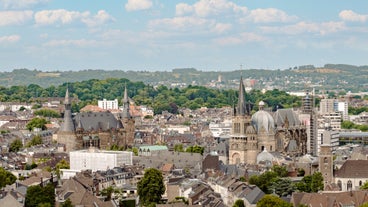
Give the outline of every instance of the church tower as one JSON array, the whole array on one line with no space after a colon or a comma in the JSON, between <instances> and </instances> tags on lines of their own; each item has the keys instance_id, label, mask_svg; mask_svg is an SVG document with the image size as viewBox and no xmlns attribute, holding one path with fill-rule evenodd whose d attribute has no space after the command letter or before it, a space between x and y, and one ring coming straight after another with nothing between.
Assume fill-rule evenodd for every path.
<instances>
[{"instance_id":1,"label":"church tower","mask_svg":"<svg viewBox=\"0 0 368 207\"><path fill-rule=\"evenodd\" d=\"M69 90L67 89L66 91L64 103L65 108L64 115L64 119L59 131L58 130L57 136L57 142L65 145L65 150L68 152L77 148L77 143L75 135L75 128L74 123L72 118L71 105L71 101L69 95Z\"/></svg>"},{"instance_id":2,"label":"church tower","mask_svg":"<svg viewBox=\"0 0 368 207\"><path fill-rule=\"evenodd\" d=\"M123 127L121 129L120 127L120 132L122 135L122 139L124 139L120 141L119 145L124 145L124 147L132 147L134 143L135 125L135 121L133 117L131 116L130 111L130 104L128 96L127 87L125 86L124 96L122 101L123 103L123 111L121 117L121 119Z\"/></svg>"},{"instance_id":3,"label":"church tower","mask_svg":"<svg viewBox=\"0 0 368 207\"><path fill-rule=\"evenodd\" d=\"M319 172L321 172L323 177L324 187L325 188L333 182L333 157L331 149L332 147L329 145L322 145L320 146L319 163Z\"/></svg>"},{"instance_id":4,"label":"church tower","mask_svg":"<svg viewBox=\"0 0 368 207\"><path fill-rule=\"evenodd\" d=\"M234 108L234 113L232 121L232 126L230 142L229 159L229 164L235 164L246 163L253 164L256 160L257 150L256 141L254 134L254 130L250 123L251 122L250 111L245 101L245 97L246 95L242 78L240 79L238 103L235 109ZM253 136L247 136L251 134L253 134ZM253 157L255 159L249 159ZM255 155L252 154L255 153Z\"/></svg>"},{"instance_id":5,"label":"church tower","mask_svg":"<svg viewBox=\"0 0 368 207\"><path fill-rule=\"evenodd\" d=\"M67 88L64 103L65 108L64 115L64 121L62 126L60 130L66 132L73 132L75 131L75 127L72 119L71 106L71 102L69 96L69 91Z\"/></svg>"}]
</instances>

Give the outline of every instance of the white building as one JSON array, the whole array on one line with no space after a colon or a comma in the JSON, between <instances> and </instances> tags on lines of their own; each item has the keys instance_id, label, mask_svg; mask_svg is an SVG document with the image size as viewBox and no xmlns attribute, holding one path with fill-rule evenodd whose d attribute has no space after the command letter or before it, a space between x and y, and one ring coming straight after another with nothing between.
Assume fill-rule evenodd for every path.
<instances>
[{"instance_id":1,"label":"white building","mask_svg":"<svg viewBox=\"0 0 368 207\"><path fill-rule=\"evenodd\" d=\"M89 150L70 151L70 170L74 170L78 171L85 170L90 170L94 171L111 169L115 167L126 165L133 165L133 152L123 151L105 151L93 149L87 149Z\"/></svg>"},{"instance_id":2,"label":"white building","mask_svg":"<svg viewBox=\"0 0 368 207\"><path fill-rule=\"evenodd\" d=\"M142 117L148 116L152 116L152 117L154 116L154 112L153 109L146 106L140 106L140 110L142 114Z\"/></svg>"},{"instance_id":3,"label":"white building","mask_svg":"<svg viewBox=\"0 0 368 207\"><path fill-rule=\"evenodd\" d=\"M345 120L349 120L348 111L348 102L338 102L338 111L342 113L342 119Z\"/></svg>"},{"instance_id":4,"label":"white building","mask_svg":"<svg viewBox=\"0 0 368 207\"><path fill-rule=\"evenodd\" d=\"M338 111L336 112L332 112L323 114L321 119L317 120L319 121L319 125L324 125L322 126L328 125L331 129L336 130L340 130L341 128L342 115L340 111L339 113Z\"/></svg>"},{"instance_id":5,"label":"white building","mask_svg":"<svg viewBox=\"0 0 368 207\"><path fill-rule=\"evenodd\" d=\"M176 132L180 134L182 134L189 133L190 131L190 127L185 125L167 125L167 127L162 129L164 132L164 134L167 134L171 132Z\"/></svg>"},{"instance_id":6,"label":"white building","mask_svg":"<svg viewBox=\"0 0 368 207\"><path fill-rule=\"evenodd\" d=\"M368 160L347 160L342 166L342 167L335 172L334 180L335 182L339 187L341 191L350 191L359 190L360 186L361 186L366 182L368 181Z\"/></svg>"},{"instance_id":7,"label":"white building","mask_svg":"<svg viewBox=\"0 0 368 207\"><path fill-rule=\"evenodd\" d=\"M317 156L319 155L320 151L320 146L323 145L330 145L332 148L333 153L339 146L339 131L333 130L329 129L331 128L325 127L327 128L319 128L317 134Z\"/></svg>"},{"instance_id":8,"label":"white building","mask_svg":"<svg viewBox=\"0 0 368 207\"><path fill-rule=\"evenodd\" d=\"M232 120L228 119L227 119L222 122L217 123L213 122L212 121L209 125L209 129L214 137L225 137L230 136L232 125Z\"/></svg>"},{"instance_id":9,"label":"white building","mask_svg":"<svg viewBox=\"0 0 368 207\"><path fill-rule=\"evenodd\" d=\"M106 110L113 109L117 109L119 108L118 104L118 100L117 99L113 100L108 100L104 99L102 100L98 100L98 107L99 107Z\"/></svg>"}]
</instances>

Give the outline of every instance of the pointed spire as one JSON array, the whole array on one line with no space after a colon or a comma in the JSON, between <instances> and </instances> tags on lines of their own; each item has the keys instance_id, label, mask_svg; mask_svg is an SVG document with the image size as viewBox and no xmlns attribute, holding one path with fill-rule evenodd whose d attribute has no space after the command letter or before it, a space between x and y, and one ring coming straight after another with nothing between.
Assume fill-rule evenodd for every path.
<instances>
[{"instance_id":1,"label":"pointed spire","mask_svg":"<svg viewBox=\"0 0 368 207\"><path fill-rule=\"evenodd\" d=\"M70 104L69 91L67 87L66 91L64 104Z\"/></svg>"},{"instance_id":2,"label":"pointed spire","mask_svg":"<svg viewBox=\"0 0 368 207\"><path fill-rule=\"evenodd\" d=\"M126 84L125 82L125 87L123 101L124 105L126 103L128 103L128 97Z\"/></svg>"},{"instance_id":3,"label":"pointed spire","mask_svg":"<svg viewBox=\"0 0 368 207\"><path fill-rule=\"evenodd\" d=\"M77 128L82 129L83 129L83 126L81 120L81 116L79 116L78 119L78 123Z\"/></svg>"},{"instance_id":4,"label":"pointed spire","mask_svg":"<svg viewBox=\"0 0 368 207\"><path fill-rule=\"evenodd\" d=\"M131 118L131 116L129 110L129 102L126 84L125 83L125 88L123 100L123 109L122 118Z\"/></svg>"},{"instance_id":5,"label":"pointed spire","mask_svg":"<svg viewBox=\"0 0 368 207\"><path fill-rule=\"evenodd\" d=\"M66 91L64 105L65 105L64 118L64 122L60 130L66 132L74 132L75 130L75 126L72 119L71 106L71 104L69 96L69 91L67 87Z\"/></svg>"},{"instance_id":6,"label":"pointed spire","mask_svg":"<svg viewBox=\"0 0 368 207\"><path fill-rule=\"evenodd\" d=\"M237 115L246 115L246 110L247 112L245 102L245 91L242 76L240 80L239 91L238 102L237 111Z\"/></svg>"}]
</instances>

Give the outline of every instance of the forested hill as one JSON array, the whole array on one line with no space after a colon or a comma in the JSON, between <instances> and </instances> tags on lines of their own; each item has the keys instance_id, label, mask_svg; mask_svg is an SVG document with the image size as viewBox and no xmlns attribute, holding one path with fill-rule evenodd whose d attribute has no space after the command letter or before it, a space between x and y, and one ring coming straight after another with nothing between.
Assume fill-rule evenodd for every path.
<instances>
[{"instance_id":1,"label":"forested hill","mask_svg":"<svg viewBox=\"0 0 368 207\"><path fill-rule=\"evenodd\" d=\"M225 88L230 86L233 80L238 80L241 76L245 79L254 79L258 83L258 87L271 86L283 90L301 90L307 87L320 87L327 90L334 89L343 89L353 91L367 91L368 66L358 66L338 64L327 64L322 67L316 67L312 65L298 66L292 68L280 70L250 69L245 70L223 71L201 71L193 68L181 69L174 69L171 71L135 71L113 70L91 70L69 71L56 71L51 72L25 69L15 69L11 72L0 72L0 86L8 87L13 86L26 86L30 84L36 84L42 87L57 86L66 83L78 82L93 79L103 80L109 78L125 78L131 81L141 81L146 84L153 85L164 85L169 86L176 83L191 85L207 85L211 82L218 81L221 75L221 82Z\"/></svg>"}]
</instances>

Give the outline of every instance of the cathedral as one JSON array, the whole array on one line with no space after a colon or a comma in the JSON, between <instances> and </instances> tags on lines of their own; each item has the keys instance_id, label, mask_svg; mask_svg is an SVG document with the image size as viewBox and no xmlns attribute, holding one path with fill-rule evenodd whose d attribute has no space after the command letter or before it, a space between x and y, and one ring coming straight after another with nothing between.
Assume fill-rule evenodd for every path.
<instances>
[{"instance_id":1,"label":"cathedral","mask_svg":"<svg viewBox=\"0 0 368 207\"><path fill-rule=\"evenodd\" d=\"M299 119L297 114L291 109L279 109L272 114L264 109L265 104L262 100L259 104L259 110L251 116L251 104L246 100L246 93L244 87L242 77L240 80L238 102L233 114L231 136L229 146L229 164L257 164L257 157L262 151L273 152L278 152L285 155L293 156L305 154L307 151L307 139L306 126L303 125Z\"/></svg>"},{"instance_id":2,"label":"cathedral","mask_svg":"<svg viewBox=\"0 0 368 207\"><path fill-rule=\"evenodd\" d=\"M64 120L57 134L57 142L64 145L67 152L75 150L85 149L92 146L101 149L110 149L110 147L114 145L126 148L130 147L134 144L135 122L129 111L129 99L127 93L127 89L125 88L123 100L123 111L118 114L113 114L109 111L103 112L83 112L79 113L73 117L71 111L71 103L68 88L66 92L64 104L65 105Z\"/></svg>"}]
</instances>

